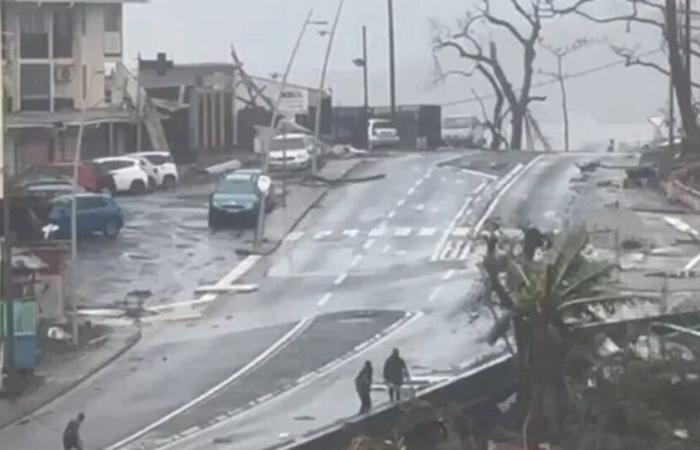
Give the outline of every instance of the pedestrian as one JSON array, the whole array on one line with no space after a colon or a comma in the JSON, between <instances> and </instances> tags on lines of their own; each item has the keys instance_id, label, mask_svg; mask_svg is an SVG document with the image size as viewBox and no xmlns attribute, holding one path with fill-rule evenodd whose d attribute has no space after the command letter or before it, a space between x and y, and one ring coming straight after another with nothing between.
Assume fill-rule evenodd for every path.
<instances>
[{"instance_id":1,"label":"pedestrian","mask_svg":"<svg viewBox=\"0 0 700 450\"><path fill-rule=\"evenodd\" d=\"M400 401L401 397L401 388L405 380L409 379L409 373L404 360L400 356L399 351L396 347L385 362L383 376L388 387L390 400L392 403Z\"/></svg>"},{"instance_id":2,"label":"pedestrian","mask_svg":"<svg viewBox=\"0 0 700 450\"><path fill-rule=\"evenodd\" d=\"M613 153L615 150L615 141L614 139L610 139L610 140L607 151L609 153Z\"/></svg>"},{"instance_id":3,"label":"pedestrian","mask_svg":"<svg viewBox=\"0 0 700 450\"><path fill-rule=\"evenodd\" d=\"M83 446L82 441L80 437L80 427L85 418L84 413L80 412L75 419L70 420L65 429L63 435L63 442L64 450L83 450Z\"/></svg>"},{"instance_id":4,"label":"pedestrian","mask_svg":"<svg viewBox=\"0 0 700 450\"><path fill-rule=\"evenodd\" d=\"M359 413L360 415L368 413L372 407L371 396L371 390L373 375L373 369L370 361L366 361L363 367L355 379L356 390L357 390L361 403L361 407Z\"/></svg>"}]
</instances>

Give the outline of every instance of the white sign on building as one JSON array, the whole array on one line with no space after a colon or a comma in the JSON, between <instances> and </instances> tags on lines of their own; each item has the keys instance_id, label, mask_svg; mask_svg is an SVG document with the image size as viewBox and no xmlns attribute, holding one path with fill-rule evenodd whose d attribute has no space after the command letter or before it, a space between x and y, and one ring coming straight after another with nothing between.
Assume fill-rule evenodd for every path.
<instances>
[{"instance_id":1,"label":"white sign on building","mask_svg":"<svg viewBox=\"0 0 700 450\"><path fill-rule=\"evenodd\" d=\"M280 113L284 115L306 114L308 112L309 104L309 97L307 89L290 88L288 87L282 92L280 102Z\"/></svg>"}]
</instances>

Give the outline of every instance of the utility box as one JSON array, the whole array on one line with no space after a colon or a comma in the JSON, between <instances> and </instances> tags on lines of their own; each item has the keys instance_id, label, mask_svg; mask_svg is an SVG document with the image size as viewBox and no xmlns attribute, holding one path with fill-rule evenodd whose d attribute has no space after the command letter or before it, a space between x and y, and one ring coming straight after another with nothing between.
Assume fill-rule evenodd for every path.
<instances>
[{"instance_id":1,"label":"utility box","mask_svg":"<svg viewBox=\"0 0 700 450\"><path fill-rule=\"evenodd\" d=\"M31 371L36 367L37 357L37 321L38 309L36 299L32 298L24 298L13 301L13 315L15 363L15 368L19 370L24 370ZM8 316L7 303L0 303L0 338L6 345Z\"/></svg>"}]
</instances>

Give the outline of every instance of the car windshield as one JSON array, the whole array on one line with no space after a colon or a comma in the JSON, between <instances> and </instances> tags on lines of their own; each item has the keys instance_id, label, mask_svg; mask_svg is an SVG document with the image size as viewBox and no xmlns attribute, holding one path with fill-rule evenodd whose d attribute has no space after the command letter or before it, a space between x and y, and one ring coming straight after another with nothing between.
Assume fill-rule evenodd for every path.
<instances>
[{"instance_id":1,"label":"car windshield","mask_svg":"<svg viewBox=\"0 0 700 450\"><path fill-rule=\"evenodd\" d=\"M302 138L277 138L273 140L272 139L271 150L275 151L286 150L295 150L302 149L306 148L306 141Z\"/></svg>"},{"instance_id":2,"label":"car windshield","mask_svg":"<svg viewBox=\"0 0 700 450\"><path fill-rule=\"evenodd\" d=\"M395 130L396 127L391 122L387 121L383 121L379 122L375 122L373 126L374 126L374 128L379 130L383 129L390 130Z\"/></svg>"},{"instance_id":3,"label":"car windshield","mask_svg":"<svg viewBox=\"0 0 700 450\"><path fill-rule=\"evenodd\" d=\"M227 178L222 180L217 188L217 192L222 193L249 195L256 194L256 189L250 178Z\"/></svg>"},{"instance_id":4,"label":"car windshield","mask_svg":"<svg viewBox=\"0 0 700 450\"><path fill-rule=\"evenodd\" d=\"M448 118L443 121L442 127L446 129L456 129L471 128L474 121L470 118Z\"/></svg>"}]
</instances>

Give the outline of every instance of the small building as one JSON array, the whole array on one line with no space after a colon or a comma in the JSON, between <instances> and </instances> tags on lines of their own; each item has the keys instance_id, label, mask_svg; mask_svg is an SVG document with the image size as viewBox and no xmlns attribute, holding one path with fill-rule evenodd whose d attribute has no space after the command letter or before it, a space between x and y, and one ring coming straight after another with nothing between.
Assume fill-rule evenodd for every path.
<instances>
[{"instance_id":1,"label":"small building","mask_svg":"<svg viewBox=\"0 0 700 450\"><path fill-rule=\"evenodd\" d=\"M281 87L281 81L246 75L233 63L175 64L167 59L165 54L159 54L156 60L140 60L138 75L139 82L161 115L166 137L172 153L179 163L195 162L199 156L214 153L232 154L253 152L256 125L269 125L272 107ZM313 130L316 107L322 100L325 112L321 126L330 134L330 94L321 95L318 89L288 83L280 105L280 111L283 116Z\"/></svg>"},{"instance_id":2,"label":"small building","mask_svg":"<svg viewBox=\"0 0 700 450\"><path fill-rule=\"evenodd\" d=\"M4 77L4 98L2 104L6 112L5 162L15 174L33 165L73 159L80 122L89 124L83 138L85 158L117 153L133 147L133 133L136 117L132 108L122 102L114 103L111 94L111 77L123 58L123 8L125 3L144 3L148 0L75 0L67 1L45 0L3 0L0 4L2 8L2 68Z\"/></svg>"}]
</instances>

